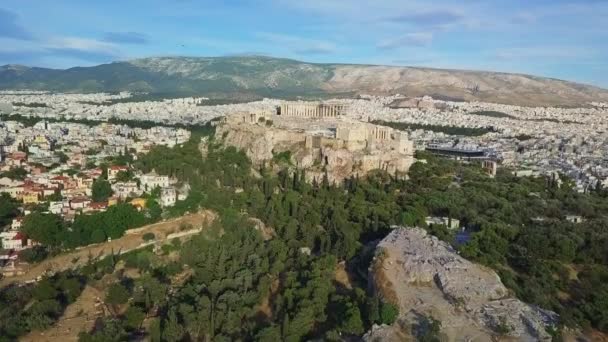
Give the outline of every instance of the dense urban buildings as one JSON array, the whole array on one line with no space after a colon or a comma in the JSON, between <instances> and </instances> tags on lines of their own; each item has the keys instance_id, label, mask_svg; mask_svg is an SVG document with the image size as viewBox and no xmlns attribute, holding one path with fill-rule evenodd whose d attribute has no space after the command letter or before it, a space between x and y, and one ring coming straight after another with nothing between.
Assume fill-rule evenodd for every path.
<instances>
[{"instance_id":1,"label":"dense urban buildings","mask_svg":"<svg viewBox=\"0 0 608 342\"><path fill-rule=\"evenodd\" d=\"M446 308L440 318L455 325L442 330L457 337L480 333L493 337L497 331L516 337L539 336L548 341L553 327L573 309L560 303L555 312L531 307L519 299L541 302L538 297L525 297L501 267L494 273L464 260L462 256L490 265L503 264L510 255L508 240L499 234L485 235L487 229L528 229L527 223L564 225L570 232L595 224L596 201L606 193L601 190L608 182L608 166L604 156L608 147L607 104L597 102L578 108L521 107L489 103L444 101L430 97L374 96L314 102L267 99L248 103L214 105L204 98L193 97L140 101L131 94L60 94L12 91L0 93L0 200L15 207L15 214L0 232L2 275L18 278L29 264L22 259L53 242L25 234L33 219L58 217L68 230L60 245L70 249L117 242L130 226L134 232L145 222L160 223L173 211L179 215L210 206L228 220L254 213L265 220L249 217L265 239L287 240L295 259L320 257L314 253L328 253L357 264L365 245L390 230L405 232L399 236L384 235L384 246L392 246L382 260L382 251L359 272L384 287L380 268L373 267L375 261L384 271L403 266L407 281L399 280L400 309L379 301L377 310L393 310L386 322L393 323L402 308L401 319L417 319L419 309L430 315L431 307ZM500 290L484 303L469 285L476 271L491 280L485 286ZM137 246L153 246L155 256L169 257L182 242L172 240L172 247L158 247L162 240L148 234ZM111 231L115 221L96 216L117 213L124 219L139 218L137 223L123 225L119 232L96 231L98 217ZM398 325L375 327L385 319L367 318L371 336L388 334ZM588 205L556 202L554 196L580 196ZM165 239L193 231L183 226L167 231ZM387 225L396 222L425 228L432 236L420 229L414 230ZM444 268L443 246L457 266ZM559 254L571 255L569 245L559 238ZM214 139L199 134L204 127L216 130ZM435 283L438 287L418 286L421 278ZM413 307L408 301L413 288L423 294L415 295ZM390 262L404 257L417 259L412 263ZM462 255L455 256L455 249L438 239L450 240ZM426 254L426 244L443 250ZM505 297L506 291L517 291L518 299ZM462 305L473 311L455 315ZM414 254L405 242L421 247ZM521 317L535 325L532 333ZM520 249L525 241L511 240ZM330 273L338 272L333 264L329 264ZM573 181L558 191L567 180L566 175ZM367 301L385 297L373 294ZM365 310L353 317L365 317Z\"/></svg>"},{"instance_id":2,"label":"dense urban buildings","mask_svg":"<svg viewBox=\"0 0 608 342\"><path fill-rule=\"evenodd\" d=\"M257 122L259 113L266 115L274 113L289 117L306 119L341 117L352 120L365 122L377 120L400 124L406 128L408 139L414 142L417 149L424 149L428 146L448 146L455 149L470 150L483 150L488 156L506 166L511 167L520 174L548 174L559 172L566 174L576 180L578 188L582 191L599 183L607 183L608 169L603 157L608 143L608 123L604 118L608 111L608 105L600 102L593 102L578 108L546 107L528 107L477 102L458 102L437 100L430 97L412 98L396 95L388 97L364 96L359 99L347 99L322 102L286 102L270 99L247 103L220 105L206 105L206 98L181 98L139 102L130 100L133 94L54 94L42 92L6 91L0 93L0 107L19 115L53 119L106 121L112 119L145 120L165 124L202 124L218 117L247 112L253 114L248 120ZM453 127L471 129L463 134ZM338 130L336 134L345 134L345 130ZM468 134L476 131L483 134ZM352 129L348 134L355 134Z\"/></svg>"}]
</instances>

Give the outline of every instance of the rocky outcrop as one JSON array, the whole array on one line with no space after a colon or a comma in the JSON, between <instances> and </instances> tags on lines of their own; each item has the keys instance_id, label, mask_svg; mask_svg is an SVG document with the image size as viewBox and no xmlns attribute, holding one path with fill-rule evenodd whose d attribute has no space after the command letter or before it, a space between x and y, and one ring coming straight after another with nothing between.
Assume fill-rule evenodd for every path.
<instances>
[{"instance_id":1,"label":"rocky outcrop","mask_svg":"<svg viewBox=\"0 0 608 342\"><path fill-rule=\"evenodd\" d=\"M286 151L290 151L294 152L300 150L304 147L305 134L302 132L298 132L252 124L222 124L217 127L216 136L221 138L227 146L234 146L244 151L255 165L260 165L273 159L273 153Z\"/></svg>"},{"instance_id":2,"label":"rocky outcrop","mask_svg":"<svg viewBox=\"0 0 608 342\"><path fill-rule=\"evenodd\" d=\"M394 342L415 341L415 337L409 334L405 331L401 331L400 328L392 326L386 325L378 325L374 324L370 330L361 339L366 342Z\"/></svg>"},{"instance_id":3,"label":"rocky outcrop","mask_svg":"<svg viewBox=\"0 0 608 342\"><path fill-rule=\"evenodd\" d=\"M244 151L256 166L264 165L269 166L273 165L274 157L283 152L289 151L290 161L293 167L306 171L306 177L310 182L313 178L320 182L327 175L329 182L339 182L351 176L364 176L371 171L381 169L393 174L398 172L403 173L413 164L414 158L412 154L406 155L397 151L383 149L375 147L355 149L349 148L343 140L324 137L317 139L315 144L310 143L313 138L311 134L303 129L285 128L277 125L269 127L263 124L257 124L227 121L217 126L216 137L220 138L226 146L233 146ZM201 151L205 154L205 148L201 146Z\"/></svg>"},{"instance_id":4,"label":"rocky outcrop","mask_svg":"<svg viewBox=\"0 0 608 342\"><path fill-rule=\"evenodd\" d=\"M417 228L396 228L378 245L376 256L370 270L371 287L381 296L399 306L401 327L405 322L415 326L422 316L430 316L442 322L442 332L452 341L468 340L473 341L487 341L498 335L502 335L522 341L548 341L552 339L545 328L556 323L559 318L556 314L525 303L513 297L502 283L497 274L492 270L464 259L448 244L428 235L425 230Z\"/></svg>"}]
</instances>

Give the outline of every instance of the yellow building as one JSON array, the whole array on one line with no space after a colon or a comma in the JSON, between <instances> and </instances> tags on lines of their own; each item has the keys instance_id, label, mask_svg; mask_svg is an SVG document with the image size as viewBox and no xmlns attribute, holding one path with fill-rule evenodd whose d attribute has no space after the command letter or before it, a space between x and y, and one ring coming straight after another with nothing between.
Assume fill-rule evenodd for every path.
<instances>
[{"instance_id":1,"label":"yellow building","mask_svg":"<svg viewBox=\"0 0 608 342\"><path fill-rule=\"evenodd\" d=\"M25 192L23 195L23 203L26 204L38 204L39 202L39 196L38 192Z\"/></svg>"},{"instance_id":2,"label":"yellow building","mask_svg":"<svg viewBox=\"0 0 608 342\"><path fill-rule=\"evenodd\" d=\"M108 206L112 206L117 204L118 203L118 199L115 197L110 197L112 198L108 198Z\"/></svg>"},{"instance_id":3,"label":"yellow building","mask_svg":"<svg viewBox=\"0 0 608 342\"><path fill-rule=\"evenodd\" d=\"M46 136L42 135L37 135L33 141L33 144L38 146L42 149L49 150L51 149L51 143L49 139Z\"/></svg>"},{"instance_id":4,"label":"yellow building","mask_svg":"<svg viewBox=\"0 0 608 342\"><path fill-rule=\"evenodd\" d=\"M136 198L132 200L131 199L130 204L138 208L140 208L142 209L146 207L146 200L143 198Z\"/></svg>"}]
</instances>

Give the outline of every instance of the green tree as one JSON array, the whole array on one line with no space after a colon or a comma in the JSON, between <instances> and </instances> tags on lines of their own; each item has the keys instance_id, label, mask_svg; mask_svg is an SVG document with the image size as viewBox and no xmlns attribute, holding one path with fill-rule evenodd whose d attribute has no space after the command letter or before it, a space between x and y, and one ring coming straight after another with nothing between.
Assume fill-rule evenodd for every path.
<instances>
[{"instance_id":1,"label":"green tree","mask_svg":"<svg viewBox=\"0 0 608 342\"><path fill-rule=\"evenodd\" d=\"M65 164L69 159L69 158L64 152L60 151L56 151L55 154L59 159L60 161L60 163Z\"/></svg>"},{"instance_id":2,"label":"green tree","mask_svg":"<svg viewBox=\"0 0 608 342\"><path fill-rule=\"evenodd\" d=\"M112 191L110 183L106 180L99 178L93 182L92 189L92 200L95 202L105 202L112 195L113 191Z\"/></svg>"},{"instance_id":3,"label":"green tree","mask_svg":"<svg viewBox=\"0 0 608 342\"><path fill-rule=\"evenodd\" d=\"M114 283L109 287L106 295L105 302L109 304L115 305L126 304L130 297L129 291L126 287L119 283Z\"/></svg>"},{"instance_id":4,"label":"green tree","mask_svg":"<svg viewBox=\"0 0 608 342\"><path fill-rule=\"evenodd\" d=\"M357 335L361 335L365 330L361 316L359 308L355 305L351 305L346 312L346 317L345 315L344 321L342 325L342 330L348 334Z\"/></svg>"},{"instance_id":5,"label":"green tree","mask_svg":"<svg viewBox=\"0 0 608 342\"><path fill-rule=\"evenodd\" d=\"M117 182L127 182L132 180L133 178L133 173L130 169L126 171L120 171L117 173L115 178Z\"/></svg>"},{"instance_id":6,"label":"green tree","mask_svg":"<svg viewBox=\"0 0 608 342\"><path fill-rule=\"evenodd\" d=\"M126 311L124 315L125 326L131 330L135 330L139 329L145 317L144 313L139 307L135 306L130 306Z\"/></svg>"},{"instance_id":7,"label":"green tree","mask_svg":"<svg viewBox=\"0 0 608 342\"><path fill-rule=\"evenodd\" d=\"M279 326L275 325L271 325L271 326L265 328L260 331L256 336L256 340L262 342L274 342L281 341L281 330Z\"/></svg>"},{"instance_id":8,"label":"green tree","mask_svg":"<svg viewBox=\"0 0 608 342\"><path fill-rule=\"evenodd\" d=\"M387 324L389 325L395 322L399 314L399 310L397 306L393 304L384 302L382 302L380 308L380 319L382 324Z\"/></svg>"},{"instance_id":9,"label":"green tree","mask_svg":"<svg viewBox=\"0 0 608 342\"><path fill-rule=\"evenodd\" d=\"M416 334L418 341L423 342L441 342L440 334L441 326L441 322L437 320L432 317L422 317L419 323L416 328L417 332Z\"/></svg>"},{"instance_id":10,"label":"green tree","mask_svg":"<svg viewBox=\"0 0 608 342\"><path fill-rule=\"evenodd\" d=\"M11 221L18 213L18 207L16 202L6 193L0 193L0 226L3 226L11 222Z\"/></svg>"},{"instance_id":11,"label":"green tree","mask_svg":"<svg viewBox=\"0 0 608 342\"><path fill-rule=\"evenodd\" d=\"M20 167L16 167L4 172L0 173L0 177L5 177L9 178L13 180L23 180L27 177L28 173L24 168Z\"/></svg>"},{"instance_id":12,"label":"green tree","mask_svg":"<svg viewBox=\"0 0 608 342\"><path fill-rule=\"evenodd\" d=\"M52 247L60 246L62 242L62 238L65 233L62 220L58 215L34 212L31 214L26 216L23 221L21 229L30 239Z\"/></svg>"},{"instance_id":13,"label":"green tree","mask_svg":"<svg viewBox=\"0 0 608 342\"><path fill-rule=\"evenodd\" d=\"M176 313L174 311L170 311L168 316L168 320L167 320L162 333L163 338L169 342L173 342L181 340L184 334L183 328L178 321Z\"/></svg>"}]
</instances>

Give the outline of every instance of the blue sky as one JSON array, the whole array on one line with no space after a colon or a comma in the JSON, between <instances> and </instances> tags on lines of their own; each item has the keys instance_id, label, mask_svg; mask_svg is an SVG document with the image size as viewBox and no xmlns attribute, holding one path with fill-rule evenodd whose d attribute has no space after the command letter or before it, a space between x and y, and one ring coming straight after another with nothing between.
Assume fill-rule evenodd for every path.
<instances>
[{"instance_id":1,"label":"blue sky","mask_svg":"<svg viewBox=\"0 0 608 342\"><path fill-rule=\"evenodd\" d=\"M526 73L589 83L608 88L608 0L484 0L437 1L381 0L227 0L223 1L189 0L20 0L0 2L0 64L20 64L58 68L85 66L140 57L169 55L210 56L257 54L293 58L305 61L423 66L442 68L471 69Z\"/></svg>"}]
</instances>

